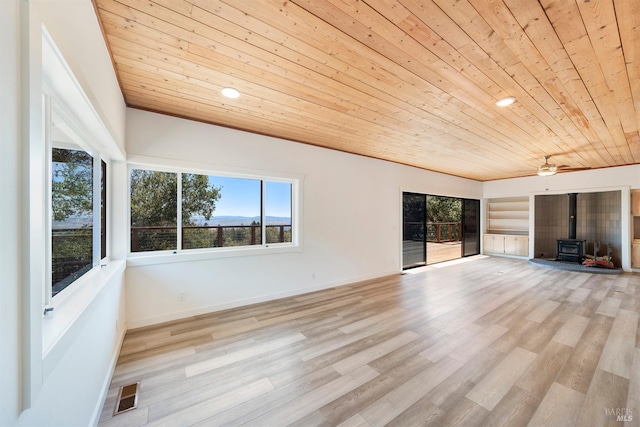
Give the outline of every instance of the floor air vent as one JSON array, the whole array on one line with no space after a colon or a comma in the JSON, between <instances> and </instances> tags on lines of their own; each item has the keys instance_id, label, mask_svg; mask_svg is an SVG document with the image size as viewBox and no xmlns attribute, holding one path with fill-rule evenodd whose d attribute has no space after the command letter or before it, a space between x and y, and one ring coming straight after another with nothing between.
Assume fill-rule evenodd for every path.
<instances>
[{"instance_id":1,"label":"floor air vent","mask_svg":"<svg viewBox=\"0 0 640 427\"><path fill-rule=\"evenodd\" d=\"M116 402L116 406L114 412L114 416L133 409L137 407L138 398L139 382L133 384L127 385L120 388Z\"/></svg>"}]
</instances>

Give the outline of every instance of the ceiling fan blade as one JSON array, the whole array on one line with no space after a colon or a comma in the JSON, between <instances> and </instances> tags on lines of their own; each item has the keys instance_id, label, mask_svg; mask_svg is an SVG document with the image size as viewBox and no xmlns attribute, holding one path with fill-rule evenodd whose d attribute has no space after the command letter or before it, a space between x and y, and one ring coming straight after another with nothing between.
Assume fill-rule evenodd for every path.
<instances>
[{"instance_id":1,"label":"ceiling fan blade","mask_svg":"<svg viewBox=\"0 0 640 427\"><path fill-rule=\"evenodd\" d=\"M566 167L558 166L557 171L558 169L558 172L580 171L585 170L589 170L592 168L590 167Z\"/></svg>"}]
</instances>

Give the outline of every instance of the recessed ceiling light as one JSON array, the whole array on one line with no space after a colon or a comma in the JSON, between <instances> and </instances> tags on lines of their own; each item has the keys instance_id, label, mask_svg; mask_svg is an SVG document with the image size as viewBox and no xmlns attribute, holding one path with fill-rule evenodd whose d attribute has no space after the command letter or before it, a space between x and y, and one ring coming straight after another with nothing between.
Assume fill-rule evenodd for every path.
<instances>
[{"instance_id":1,"label":"recessed ceiling light","mask_svg":"<svg viewBox=\"0 0 640 427\"><path fill-rule=\"evenodd\" d=\"M514 97L506 97L496 101L496 105L502 107L508 106L512 104L516 101L516 98Z\"/></svg>"},{"instance_id":2,"label":"recessed ceiling light","mask_svg":"<svg viewBox=\"0 0 640 427\"><path fill-rule=\"evenodd\" d=\"M228 98L235 99L239 97L240 96L240 92L234 88L228 87L226 87L221 90L222 95Z\"/></svg>"}]
</instances>

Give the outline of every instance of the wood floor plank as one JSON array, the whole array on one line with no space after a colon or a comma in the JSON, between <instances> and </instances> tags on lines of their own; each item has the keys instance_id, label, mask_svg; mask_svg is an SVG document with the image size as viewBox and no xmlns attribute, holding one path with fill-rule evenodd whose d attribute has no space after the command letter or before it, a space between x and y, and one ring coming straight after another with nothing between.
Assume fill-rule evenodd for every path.
<instances>
[{"instance_id":1,"label":"wood floor plank","mask_svg":"<svg viewBox=\"0 0 640 427\"><path fill-rule=\"evenodd\" d=\"M535 360L537 355L522 348L516 347L466 395L467 398L490 411L492 410L519 378Z\"/></svg>"},{"instance_id":2,"label":"wood floor plank","mask_svg":"<svg viewBox=\"0 0 640 427\"><path fill-rule=\"evenodd\" d=\"M337 362L332 365L337 371L343 375L376 359L396 349L405 345L419 337L414 331L406 331L399 335L374 346L369 347L365 350Z\"/></svg>"},{"instance_id":3,"label":"wood floor plank","mask_svg":"<svg viewBox=\"0 0 640 427\"><path fill-rule=\"evenodd\" d=\"M110 416L100 422L100 426L109 427L140 427L148 425L148 408L142 408L123 413L116 416ZM113 412L114 406L111 406L111 412Z\"/></svg>"},{"instance_id":4,"label":"wood floor plank","mask_svg":"<svg viewBox=\"0 0 640 427\"><path fill-rule=\"evenodd\" d=\"M246 401L265 394L274 388L267 378L263 379L236 389L225 394L188 407L152 422L146 425L155 427L181 425L192 425L204 421L218 413Z\"/></svg>"},{"instance_id":5,"label":"wood floor plank","mask_svg":"<svg viewBox=\"0 0 640 427\"><path fill-rule=\"evenodd\" d=\"M499 363L503 360L504 355L488 347L480 352L472 359L426 395L424 399L428 400L442 410L447 411L452 410L456 403L461 399L489 372ZM418 401L415 405L420 405L422 401Z\"/></svg>"},{"instance_id":6,"label":"wood floor plank","mask_svg":"<svg viewBox=\"0 0 640 427\"><path fill-rule=\"evenodd\" d=\"M403 275L388 276L301 295L192 317L127 332L99 421L99 426L193 425L324 426L351 425L359 426L470 425L495 426L545 425L622 425L623 421L606 414L603 408L627 410L640 415L640 274L607 275L548 270L518 259L479 256L448 265L432 266ZM137 381L141 383L137 409L113 417L118 387Z\"/></svg>"},{"instance_id":7,"label":"wood floor plank","mask_svg":"<svg viewBox=\"0 0 640 427\"><path fill-rule=\"evenodd\" d=\"M573 314L576 315L591 318L593 317L601 302L592 298L588 298L582 302L578 307L573 310Z\"/></svg>"},{"instance_id":8,"label":"wood floor plank","mask_svg":"<svg viewBox=\"0 0 640 427\"><path fill-rule=\"evenodd\" d=\"M492 325L486 328L466 342L460 345L451 351L450 357L459 361L465 363L472 359L483 349L490 346L495 341L506 333L509 330L503 326L497 325Z\"/></svg>"},{"instance_id":9,"label":"wood floor plank","mask_svg":"<svg viewBox=\"0 0 640 427\"><path fill-rule=\"evenodd\" d=\"M410 407L388 423L385 425L388 427L400 427L418 425L438 425L441 419L445 415L445 411L434 404L424 397Z\"/></svg>"},{"instance_id":10,"label":"wood floor plank","mask_svg":"<svg viewBox=\"0 0 640 427\"><path fill-rule=\"evenodd\" d=\"M265 414L249 422L254 425L274 426L279 425L287 425L294 422L325 405L335 399L369 381L379 375L377 371L365 365L333 381L315 389L280 407L276 408Z\"/></svg>"},{"instance_id":11,"label":"wood floor plank","mask_svg":"<svg viewBox=\"0 0 640 427\"><path fill-rule=\"evenodd\" d=\"M547 300L533 311L526 316L525 319L536 322L540 323L544 321L548 316L560 306L560 303L551 300Z\"/></svg>"},{"instance_id":12,"label":"wood floor plank","mask_svg":"<svg viewBox=\"0 0 640 427\"><path fill-rule=\"evenodd\" d=\"M575 290L579 288L589 280L590 280L591 276L589 275L578 273L571 273L569 277L568 282L563 286L568 289Z\"/></svg>"},{"instance_id":13,"label":"wood floor plank","mask_svg":"<svg viewBox=\"0 0 640 427\"><path fill-rule=\"evenodd\" d=\"M577 420L576 425L584 425L611 426L620 425L616 417L615 409L621 409L626 408L629 380L603 370L597 369L594 375Z\"/></svg>"},{"instance_id":14,"label":"wood floor plank","mask_svg":"<svg viewBox=\"0 0 640 427\"><path fill-rule=\"evenodd\" d=\"M329 366L329 367L314 371L291 382L278 386L274 382L270 376L269 379L276 389L271 392L262 396L258 399L247 401L214 416L206 420L212 425L223 425L230 427L242 425L269 412L274 408L285 405L302 395L316 389L340 378L342 376Z\"/></svg>"},{"instance_id":15,"label":"wood floor plank","mask_svg":"<svg viewBox=\"0 0 640 427\"><path fill-rule=\"evenodd\" d=\"M485 420L489 414L488 410L467 398L462 398L456 403L457 410L446 412L442 418L438 419L438 424L446 426L473 427L477 426L480 427L486 425Z\"/></svg>"},{"instance_id":16,"label":"wood floor plank","mask_svg":"<svg viewBox=\"0 0 640 427\"><path fill-rule=\"evenodd\" d=\"M519 346L532 352L537 353L541 352L548 344L565 323L569 315L563 307L554 312L547 318L525 338L520 341Z\"/></svg>"},{"instance_id":17,"label":"wood floor plank","mask_svg":"<svg viewBox=\"0 0 640 427\"><path fill-rule=\"evenodd\" d=\"M496 351L486 347L474 358L452 374L432 390L391 421L389 425L401 426L412 425L441 425L444 415L458 406L465 396L484 374L492 369L501 359L503 355Z\"/></svg>"},{"instance_id":18,"label":"wood floor plank","mask_svg":"<svg viewBox=\"0 0 640 427\"><path fill-rule=\"evenodd\" d=\"M348 334L363 328L374 325L381 322L391 319L401 314L403 310L396 308L371 316L367 317L358 321L348 324L339 328L339 330L346 334Z\"/></svg>"},{"instance_id":19,"label":"wood floor plank","mask_svg":"<svg viewBox=\"0 0 640 427\"><path fill-rule=\"evenodd\" d=\"M362 386L324 406L321 410L327 419L333 424L337 424L359 412L364 408L372 404L400 386L429 368L434 364L415 353L412 357L406 358L392 368L388 367L384 370L376 370L384 373Z\"/></svg>"},{"instance_id":20,"label":"wood floor plank","mask_svg":"<svg viewBox=\"0 0 640 427\"><path fill-rule=\"evenodd\" d=\"M454 334L450 335L446 338L441 340L419 354L420 355L434 362L438 361L443 357L449 354L450 352L464 343L472 337L480 333L484 328L474 324L469 324Z\"/></svg>"},{"instance_id":21,"label":"wood floor plank","mask_svg":"<svg viewBox=\"0 0 640 427\"><path fill-rule=\"evenodd\" d=\"M448 357L442 359L415 377L404 383L384 396L360 411L360 415L369 423L373 426L379 426L384 425L394 419L418 400L434 388L450 375L461 367L462 363Z\"/></svg>"},{"instance_id":22,"label":"wood floor plank","mask_svg":"<svg viewBox=\"0 0 640 427\"><path fill-rule=\"evenodd\" d=\"M540 326L539 323L527 320L522 320L521 322L514 325L504 334L491 344L491 348L506 354L512 351L520 342L525 340Z\"/></svg>"},{"instance_id":23,"label":"wood floor plank","mask_svg":"<svg viewBox=\"0 0 640 427\"><path fill-rule=\"evenodd\" d=\"M327 421L319 410L316 410L311 413L292 423L287 426L289 427L331 427L332 425Z\"/></svg>"},{"instance_id":24,"label":"wood floor plank","mask_svg":"<svg viewBox=\"0 0 640 427\"><path fill-rule=\"evenodd\" d=\"M590 422L584 424L576 423L586 395L557 383L553 383L532 417L528 425L533 426L560 426L597 425Z\"/></svg>"},{"instance_id":25,"label":"wood floor plank","mask_svg":"<svg viewBox=\"0 0 640 427\"><path fill-rule=\"evenodd\" d=\"M598 284L600 285L595 288L594 288L592 293L590 294L590 298L602 302L609 292L611 288L611 284Z\"/></svg>"},{"instance_id":26,"label":"wood floor plank","mask_svg":"<svg viewBox=\"0 0 640 427\"><path fill-rule=\"evenodd\" d=\"M622 300L609 297L604 298L602 302L596 311L597 314L601 314L606 316L615 317Z\"/></svg>"},{"instance_id":27,"label":"wood floor plank","mask_svg":"<svg viewBox=\"0 0 640 427\"><path fill-rule=\"evenodd\" d=\"M185 373L187 377L193 376L233 363L260 355L289 345L307 338L299 333L295 333L266 343L261 343L243 350L223 355L192 364L185 367Z\"/></svg>"},{"instance_id":28,"label":"wood floor plank","mask_svg":"<svg viewBox=\"0 0 640 427\"><path fill-rule=\"evenodd\" d=\"M195 347L188 347L178 350L165 352L136 361L121 363L117 365L114 373L114 377L131 375L133 373L139 374L143 371L156 366L166 365L167 362L172 361L180 360L188 356L195 354Z\"/></svg>"},{"instance_id":29,"label":"wood floor plank","mask_svg":"<svg viewBox=\"0 0 640 427\"><path fill-rule=\"evenodd\" d=\"M532 395L542 399L555 379L559 371L563 368L574 348L562 344L551 341L528 368L515 383L519 387Z\"/></svg>"},{"instance_id":30,"label":"wood floor plank","mask_svg":"<svg viewBox=\"0 0 640 427\"><path fill-rule=\"evenodd\" d=\"M338 425L338 427L371 427L371 425L358 413L353 416Z\"/></svg>"},{"instance_id":31,"label":"wood floor plank","mask_svg":"<svg viewBox=\"0 0 640 427\"><path fill-rule=\"evenodd\" d=\"M630 380L632 373L632 365L634 354L637 328L638 324L638 313L620 309L613 323L610 333L603 350L598 366L599 368Z\"/></svg>"},{"instance_id":32,"label":"wood floor plank","mask_svg":"<svg viewBox=\"0 0 640 427\"><path fill-rule=\"evenodd\" d=\"M556 382L586 395L589 386L597 366L603 349L613 323L613 319L607 316L599 315L595 315L590 322L567 362L556 378Z\"/></svg>"},{"instance_id":33,"label":"wood floor plank","mask_svg":"<svg viewBox=\"0 0 640 427\"><path fill-rule=\"evenodd\" d=\"M567 299L567 301L580 303L584 301L589 295L592 291L591 289L583 288L577 288Z\"/></svg>"},{"instance_id":34,"label":"wood floor plank","mask_svg":"<svg viewBox=\"0 0 640 427\"><path fill-rule=\"evenodd\" d=\"M502 318L512 312L518 308L519 304L515 302L510 302L501 305L497 308L484 315L473 322L476 326L477 325L485 327L491 324L496 323Z\"/></svg>"},{"instance_id":35,"label":"wood floor plank","mask_svg":"<svg viewBox=\"0 0 640 427\"><path fill-rule=\"evenodd\" d=\"M384 329L384 326L378 325L373 325L373 326L358 330L350 334L344 334L339 337L328 342L323 342L311 347L305 349L298 354L301 359L305 361L321 356L335 350L346 346L355 342L371 336Z\"/></svg>"},{"instance_id":36,"label":"wood floor plank","mask_svg":"<svg viewBox=\"0 0 640 427\"><path fill-rule=\"evenodd\" d=\"M640 349L635 348L634 353L634 358L631 371L632 375L630 379L630 384L629 389L628 398L635 401L640 402ZM640 417L640 411L639 414Z\"/></svg>"},{"instance_id":37,"label":"wood floor plank","mask_svg":"<svg viewBox=\"0 0 640 427\"><path fill-rule=\"evenodd\" d=\"M640 349L635 349L634 354L634 358L631 371L633 373L629 383L629 388L627 398L626 408L630 410L635 419L636 424L640 415Z\"/></svg>"},{"instance_id":38,"label":"wood floor plank","mask_svg":"<svg viewBox=\"0 0 640 427\"><path fill-rule=\"evenodd\" d=\"M574 315L569 316L570 317L552 339L554 341L568 346L573 347L577 344L589 323L589 318L582 316Z\"/></svg>"},{"instance_id":39,"label":"wood floor plank","mask_svg":"<svg viewBox=\"0 0 640 427\"><path fill-rule=\"evenodd\" d=\"M541 399L534 396L514 385L507 393L499 403L493 409L485 420L485 425L493 427L511 427L526 426L540 404Z\"/></svg>"}]
</instances>

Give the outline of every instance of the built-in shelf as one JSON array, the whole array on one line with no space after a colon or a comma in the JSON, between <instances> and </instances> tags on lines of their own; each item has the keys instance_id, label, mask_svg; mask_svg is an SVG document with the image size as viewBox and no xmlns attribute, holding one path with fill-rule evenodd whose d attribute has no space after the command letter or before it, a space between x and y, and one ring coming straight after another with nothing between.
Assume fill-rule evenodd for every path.
<instances>
[{"instance_id":1,"label":"built-in shelf","mask_svg":"<svg viewBox=\"0 0 640 427\"><path fill-rule=\"evenodd\" d=\"M527 257L529 250L529 197L517 197L489 199L486 205L486 230L483 241L483 253L498 255L503 255L523 257Z\"/></svg>"},{"instance_id":2,"label":"built-in shelf","mask_svg":"<svg viewBox=\"0 0 640 427\"><path fill-rule=\"evenodd\" d=\"M486 216L487 233L496 234L529 235L529 197L513 197L511 198L489 199L487 203Z\"/></svg>"}]
</instances>

